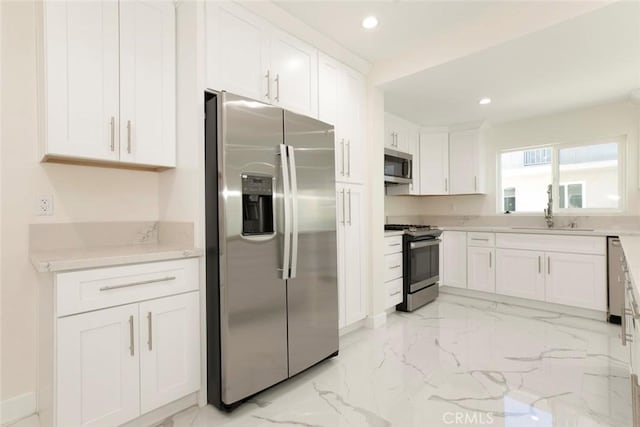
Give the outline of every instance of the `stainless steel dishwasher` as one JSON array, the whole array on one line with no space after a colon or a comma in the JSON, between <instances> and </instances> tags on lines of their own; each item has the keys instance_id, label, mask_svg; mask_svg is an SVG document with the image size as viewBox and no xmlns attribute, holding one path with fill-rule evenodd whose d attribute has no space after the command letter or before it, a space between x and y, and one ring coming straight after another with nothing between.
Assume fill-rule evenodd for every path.
<instances>
[{"instance_id":1,"label":"stainless steel dishwasher","mask_svg":"<svg viewBox=\"0 0 640 427\"><path fill-rule=\"evenodd\" d=\"M607 318L610 323L620 324L624 308L624 281L623 258L624 256L619 238L615 237L608 237L607 242L608 252L607 250L608 264L608 307Z\"/></svg>"}]
</instances>

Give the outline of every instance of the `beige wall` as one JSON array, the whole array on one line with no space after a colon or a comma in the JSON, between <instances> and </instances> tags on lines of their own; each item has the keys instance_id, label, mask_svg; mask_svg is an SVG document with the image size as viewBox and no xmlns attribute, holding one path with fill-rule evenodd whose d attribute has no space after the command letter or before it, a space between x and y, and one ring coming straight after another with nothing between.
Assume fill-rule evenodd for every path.
<instances>
[{"instance_id":1,"label":"beige wall","mask_svg":"<svg viewBox=\"0 0 640 427\"><path fill-rule=\"evenodd\" d=\"M0 400L36 391L37 305L37 284L39 277L28 260L28 224L42 222L67 222L135 220L158 220L158 193L159 173L39 163L37 159L36 110L36 71L35 10L32 1L3 1L2 28L2 78L0 90L2 118L1 141L1 179L2 193L1 208L2 244L1 293L2 317L1 321L2 353ZM34 205L37 195L53 195L55 216L44 217L34 216Z\"/></svg>"},{"instance_id":2,"label":"beige wall","mask_svg":"<svg viewBox=\"0 0 640 427\"><path fill-rule=\"evenodd\" d=\"M640 107L625 101L621 101L544 116L493 125L485 130L486 152L486 183L487 195L401 197L385 196L385 215L496 215L496 185L497 180L496 167L497 154L502 150L554 143L577 143L583 141L589 142L603 138L626 135L626 151L624 156L626 165L625 182L627 198L625 214L633 214L640 211L640 200L638 168L638 138L640 123Z\"/></svg>"}]
</instances>

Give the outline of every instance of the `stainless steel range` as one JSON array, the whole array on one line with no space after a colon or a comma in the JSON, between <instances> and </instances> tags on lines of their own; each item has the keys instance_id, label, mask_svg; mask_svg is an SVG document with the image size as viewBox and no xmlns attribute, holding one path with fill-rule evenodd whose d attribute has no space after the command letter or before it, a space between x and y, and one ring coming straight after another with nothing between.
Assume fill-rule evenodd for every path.
<instances>
[{"instance_id":1,"label":"stainless steel range","mask_svg":"<svg viewBox=\"0 0 640 427\"><path fill-rule=\"evenodd\" d=\"M404 231L403 240L403 302L395 307L401 311L413 311L436 299L439 293L439 246L441 242L440 236L442 231L427 225L399 224L385 224L385 230L397 230Z\"/></svg>"}]
</instances>

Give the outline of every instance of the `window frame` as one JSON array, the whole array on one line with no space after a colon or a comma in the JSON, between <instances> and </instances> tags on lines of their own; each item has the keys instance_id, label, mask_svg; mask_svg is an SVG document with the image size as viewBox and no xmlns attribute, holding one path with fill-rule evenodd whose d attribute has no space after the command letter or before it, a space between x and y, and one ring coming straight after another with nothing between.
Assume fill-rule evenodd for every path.
<instances>
[{"instance_id":1,"label":"window frame","mask_svg":"<svg viewBox=\"0 0 640 427\"><path fill-rule=\"evenodd\" d=\"M555 216L598 215L625 214L627 210L626 156L628 147L626 134L617 136L565 143L554 143L499 149L496 154L496 184L496 194L501 196L496 198L496 213L505 215L502 182L502 154L512 152L551 148L551 162L553 209ZM615 142L618 146L617 154L618 170L618 189L620 198L617 208L559 208L559 201L560 172L559 155L560 149L606 144ZM545 205L538 211L511 211L509 215L524 215L528 216L538 213L542 213ZM583 201L586 190L583 182Z\"/></svg>"}]
</instances>

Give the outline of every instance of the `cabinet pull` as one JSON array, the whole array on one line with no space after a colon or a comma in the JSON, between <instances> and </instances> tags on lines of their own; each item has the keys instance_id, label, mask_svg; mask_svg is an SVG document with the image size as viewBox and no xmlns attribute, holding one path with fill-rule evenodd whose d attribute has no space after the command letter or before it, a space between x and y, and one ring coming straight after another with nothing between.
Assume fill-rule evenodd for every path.
<instances>
[{"instance_id":1,"label":"cabinet pull","mask_svg":"<svg viewBox=\"0 0 640 427\"><path fill-rule=\"evenodd\" d=\"M395 266L391 266L388 268L393 269L399 268L402 266L400 265L393 265Z\"/></svg>"},{"instance_id":2,"label":"cabinet pull","mask_svg":"<svg viewBox=\"0 0 640 427\"><path fill-rule=\"evenodd\" d=\"M401 246L401 243L396 243L394 244L390 244L387 246Z\"/></svg>"},{"instance_id":3,"label":"cabinet pull","mask_svg":"<svg viewBox=\"0 0 640 427\"><path fill-rule=\"evenodd\" d=\"M280 81L279 74L276 74L276 78L274 80L276 84L276 92L275 101L279 103L280 101Z\"/></svg>"},{"instance_id":4,"label":"cabinet pull","mask_svg":"<svg viewBox=\"0 0 640 427\"><path fill-rule=\"evenodd\" d=\"M101 287L98 291L106 291L124 288L137 286L154 283L169 281L175 280L177 278L174 276L168 276L163 278L140 281L119 285L107 286Z\"/></svg>"},{"instance_id":5,"label":"cabinet pull","mask_svg":"<svg viewBox=\"0 0 640 427\"><path fill-rule=\"evenodd\" d=\"M547 268L549 276L551 274L551 270L550 265L551 267L550 258L549 256L547 262Z\"/></svg>"},{"instance_id":6,"label":"cabinet pull","mask_svg":"<svg viewBox=\"0 0 640 427\"><path fill-rule=\"evenodd\" d=\"M346 173L349 178L350 176L350 158L351 160L350 151L350 140L347 140L346 145L345 151L346 151L348 157L347 158L347 166Z\"/></svg>"},{"instance_id":7,"label":"cabinet pull","mask_svg":"<svg viewBox=\"0 0 640 427\"><path fill-rule=\"evenodd\" d=\"M352 223L352 212L351 195L351 190L348 190L349 206L349 218L348 223L351 227Z\"/></svg>"},{"instance_id":8,"label":"cabinet pull","mask_svg":"<svg viewBox=\"0 0 640 427\"><path fill-rule=\"evenodd\" d=\"M131 153L131 122L129 119L127 122L127 151L130 155Z\"/></svg>"},{"instance_id":9,"label":"cabinet pull","mask_svg":"<svg viewBox=\"0 0 640 427\"><path fill-rule=\"evenodd\" d=\"M445 192L448 192L448 178L445 178Z\"/></svg>"},{"instance_id":10,"label":"cabinet pull","mask_svg":"<svg viewBox=\"0 0 640 427\"><path fill-rule=\"evenodd\" d=\"M134 333L134 320L133 315L130 315L129 320L130 343L129 350L130 348L130 355L133 356L135 355Z\"/></svg>"},{"instance_id":11,"label":"cabinet pull","mask_svg":"<svg viewBox=\"0 0 640 427\"><path fill-rule=\"evenodd\" d=\"M110 123L110 148L113 153L115 150L115 120L114 116L111 116Z\"/></svg>"},{"instance_id":12,"label":"cabinet pull","mask_svg":"<svg viewBox=\"0 0 640 427\"><path fill-rule=\"evenodd\" d=\"M344 225L346 221L346 213L345 209L346 209L345 190L343 190L345 189L341 190L342 200L342 219L341 223Z\"/></svg>"},{"instance_id":13,"label":"cabinet pull","mask_svg":"<svg viewBox=\"0 0 640 427\"><path fill-rule=\"evenodd\" d=\"M478 190L478 183L477 176L474 176L474 188L477 193Z\"/></svg>"},{"instance_id":14,"label":"cabinet pull","mask_svg":"<svg viewBox=\"0 0 640 427\"><path fill-rule=\"evenodd\" d=\"M541 271L541 256L538 256L538 272L540 275Z\"/></svg>"},{"instance_id":15,"label":"cabinet pull","mask_svg":"<svg viewBox=\"0 0 640 427\"><path fill-rule=\"evenodd\" d=\"M264 77L266 78L267 82L267 91L265 95L268 100L272 99L271 98L271 92L270 87L271 89L270 82L270 70L267 70L265 75Z\"/></svg>"},{"instance_id":16,"label":"cabinet pull","mask_svg":"<svg viewBox=\"0 0 640 427\"><path fill-rule=\"evenodd\" d=\"M487 238L471 238L471 240L476 241L482 241L487 242L490 240Z\"/></svg>"},{"instance_id":17,"label":"cabinet pull","mask_svg":"<svg viewBox=\"0 0 640 427\"><path fill-rule=\"evenodd\" d=\"M402 292L399 290L395 292L394 291L391 295L390 293L390 296L394 296L399 294Z\"/></svg>"},{"instance_id":18,"label":"cabinet pull","mask_svg":"<svg viewBox=\"0 0 640 427\"><path fill-rule=\"evenodd\" d=\"M341 151L342 155L341 162L341 173L340 171L341 176L344 176L345 172L345 142L344 138L341 138Z\"/></svg>"},{"instance_id":19,"label":"cabinet pull","mask_svg":"<svg viewBox=\"0 0 640 427\"><path fill-rule=\"evenodd\" d=\"M489 266L491 270L492 267L492 252L489 252Z\"/></svg>"},{"instance_id":20,"label":"cabinet pull","mask_svg":"<svg viewBox=\"0 0 640 427\"><path fill-rule=\"evenodd\" d=\"M150 312L149 311L147 316L148 322L148 345L149 351L152 351L153 342L152 329L152 313Z\"/></svg>"}]
</instances>

